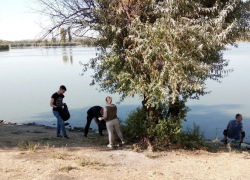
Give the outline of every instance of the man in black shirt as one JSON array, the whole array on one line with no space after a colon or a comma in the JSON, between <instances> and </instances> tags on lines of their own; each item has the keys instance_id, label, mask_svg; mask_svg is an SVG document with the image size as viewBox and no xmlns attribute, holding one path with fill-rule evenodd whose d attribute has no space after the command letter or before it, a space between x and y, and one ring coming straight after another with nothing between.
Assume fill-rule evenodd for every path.
<instances>
[{"instance_id":1,"label":"man in black shirt","mask_svg":"<svg viewBox=\"0 0 250 180\"><path fill-rule=\"evenodd\" d=\"M101 117L102 117L103 113L103 108L99 106L94 106L90 108L87 112L87 122L85 128L85 133L84 137L88 137L87 136L89 129L89 127L91 123L92 119L94 119L94 120L98 126L99 131L99 135L102 136L103 136L102 131L102 130L103 129L99 128L99 122L98 118Z\"/></svg>"},{"instance_id":2,"label":"man in black shirt","mask_svg":"<svg viewBox=\"0 0 250 180\"><path fill-rule=\"evenodd\" d=\"M63 101L65 90L66 92L66 88L63 84L62 86L60 86L59 90L51 96L50 106L53 107L53 113L54 115L57 119L57 137L62 137L60 134L61 129L62 131L62 133L64 138L68 139L69 138L67 134L66 133L64 122L59 114L59 112L61 109L63 105Z\"/></svg>"}]
</instances>

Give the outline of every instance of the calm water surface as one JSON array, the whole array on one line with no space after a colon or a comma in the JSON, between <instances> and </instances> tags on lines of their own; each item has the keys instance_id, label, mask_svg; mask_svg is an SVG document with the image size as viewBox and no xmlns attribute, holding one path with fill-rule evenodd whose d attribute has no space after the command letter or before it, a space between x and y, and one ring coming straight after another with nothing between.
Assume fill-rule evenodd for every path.
<instances>
[{"instance_id":1,"label":"calm water surface","mask_svg":"<svg viewBox=\"0 0 250 180\"><path fill-rule=\"evenodd\" d=\"M81 76L82 68L79 63L80 61L84 63L88 62L90 58L95 57L96 53L96 48L74 47L61 48L49 49L44 48L36 49L10 49L10 51L0 52L0 118L10 122L16 122L20 123L31 122L36 122L52 126L56 122L55 118L52 114L49 104L50 98L53 93L57 91L59 86L63 84L67 87L64 100L68 105L72 116L69 122L74 126L84 126L86 122L86 112L91 106L98 105L105 106L105 97L109 94L96 90L97 86L89 86L93 72L89 71L83 76ZM249 98L248 94L250 89L250 43L240 43L238 48L229 47L231 50L225 52L224 57L230 60L229 68L233 68L234 72L230 73L228 77L224 78L220 84L212 81L207 81L207 90L213 93L200 98L200 100L192 100L188 101L188 105L191 110L187 117L188 121L183 123L184 127L190 126L194 122L199 125L205 132L206 138L214 138L217 136L222 139L222 132L229 120L233 119L236 113L242 113L244 130L246 131L247 137L250 135L250 111ZM118 106L118 114L121 119L125 120L129 111L139 106L140 102L139 97L128 98ZM115 102L119 100L119 95L112 95ZM93 122L91 127L96 128L96 126Z\"/></svg>"}]
</instances>

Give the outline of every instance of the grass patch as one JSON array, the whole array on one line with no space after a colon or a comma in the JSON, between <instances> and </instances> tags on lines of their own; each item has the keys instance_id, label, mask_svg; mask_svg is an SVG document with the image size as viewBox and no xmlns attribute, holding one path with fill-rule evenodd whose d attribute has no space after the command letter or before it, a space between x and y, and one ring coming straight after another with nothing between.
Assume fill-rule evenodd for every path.
<instances>
[{"instance_id":1,"label":"grass patch","mask_svg":"<svg viewBox=\"0 0 250 180\"><path fill-rule=\"evenodd\" d=\"M35 152L40 145L39 143L34 143L26 141L24 141L18 144L18 148L22 150L29 150L31 152Z\"/></svg>"},{"instance_id":2,"label":"grass patch","mask_svg":"<svg viewBox=\"0 0 250 180\"><path fill-rule=\"evenodd\" d=\"M52 150L53 152L53 150L55 146L51 146L48 142L46 146L43 146L46 148L44 149L51 152Z\"/></svg>"},{"instance_id":3,"label":"grass patch","mask_svg":"<svg viewBox=\"0 0 250 180\"><path fill-rule=\"evenodd\" d=\"M39 133L37 134L41 133L45 133L45 132L37 130L35 130L31 133Z\"/></svg>"},{"instance_id":4,"label":"grass patch","mask_svg":"<svg viewBox=\"0 0 250 180\"><path fill-rule=\"evenodd\" d=\"M53 141L58 140L56 141L61 140L56 137L42 137L41 140L46 141Z\"/></svg>"},{"instance_id":5,"label":"grass patch","mask_svg":"<svg viewBox=\"0 0 250 180\"><path fill-rule=\"evenodd\" d=\"M11 132L11 134L20 134L20 132L18 131L13 131L15 132Z\"/></svg>"},{"instance_id":6,"label":"grass patch","mask_svg":"<svg viewBox=\"0 0 250 180\"><path fill-rule=\"evenodd\" d=\"M181 141L181 145L182 145L184 149L193 150L207 150L208 146L205 141L204 131L201 130L199 126L194 123L193 124L193 128L187 127L187 130L181 133L181 138L180 136Z\"/></svg>"},{"instance_id":7,"label":"grass patch","mask_svg":"<svg viewBox=\"0 0 250 180\"><path fill-rule=\"evenodd\" d=\"M165 154L161 153L149 153L145 154L145 156L151 159L154 159L165 156Z\"/></svg>"},{"instance_id":8,"label":"grass patch","mask_svg":"<svg viewBox=\"0 0 250 180\"><path fill-rule=\"evenodd\" d=\"M77 160L77 164L80 166L84 166L82 167L87 166L91 166L104 165L104 164L96 160L89 157L81 157Z\"/></svg>"},{"instance_id":9,"label":"grass patch","mask_svg":"<svg viewBox=\"0 0 250 180\"><path fill-rule=\"evenodd\" d=\"M77 169L75 167L69 166L65 166L61 168L60 167L59 171L64 172L68 172L74 169Z\"/></svg>"},{"instance_id":10,"label":"grass patch","mask_svg":"<svg viewBox=\"0 0 250 180\"><path fill-rule=\"evenodd\" d=\"M52 152L51 153L51 157L56 159L60 159L64 160L68 158L66 157L70 156L66 153Z\"/></svg>"}]
</instances>

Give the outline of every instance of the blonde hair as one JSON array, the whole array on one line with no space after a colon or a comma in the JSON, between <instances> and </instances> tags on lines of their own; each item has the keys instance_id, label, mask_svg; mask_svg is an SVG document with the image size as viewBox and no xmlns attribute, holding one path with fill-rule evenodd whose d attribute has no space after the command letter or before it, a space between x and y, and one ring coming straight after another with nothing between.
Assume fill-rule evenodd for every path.
<instances>
[{"instance_id":1,"label":"blonde hair","mask_svg":"<svg viewBox=\"0 0 250 180\"><path fill-rule=\"evenodd\" d=\"M110 104L112 103L112 97L108 96L106 98L106 102Z\"/></svg>"}]
</instances>

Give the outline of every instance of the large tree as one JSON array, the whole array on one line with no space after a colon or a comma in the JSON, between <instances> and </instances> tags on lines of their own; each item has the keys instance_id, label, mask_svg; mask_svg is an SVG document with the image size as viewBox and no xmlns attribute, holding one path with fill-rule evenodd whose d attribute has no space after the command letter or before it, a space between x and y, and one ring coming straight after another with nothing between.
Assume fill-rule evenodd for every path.
<instances>
[{"instance_id":1,"label":"large tree","mask_svg":"<svg viewBox=\"0 0 250 180\"><path fill-rule=\"evenodd\" d=\"M163 116L161 106L168 106L168 111L167 115L177 117L178 120L185 118L186 109L184 104L188 98L196 98L207 93L204 90L206 86L206 80L210 78L217 81L224 77L223 74L228 63L223 57L222 50L225 50L228 44L234 45L237 40L243 37L249 29L249 1L233 0L119 0L38 0L45 8L40 12L51 17L53 24L48 30L48 34L65 25L70 27L75 36L84 36L89 29L98 33L99 45L101 49L99 56L93 59L85 66L84 70L90 68L94 69L93 84L98 83L103 91L121 94L121 100L127 97L139 94L142 99L142 104L145 111L152 112L156 121Z\"/></svg>"}]
</instances>

